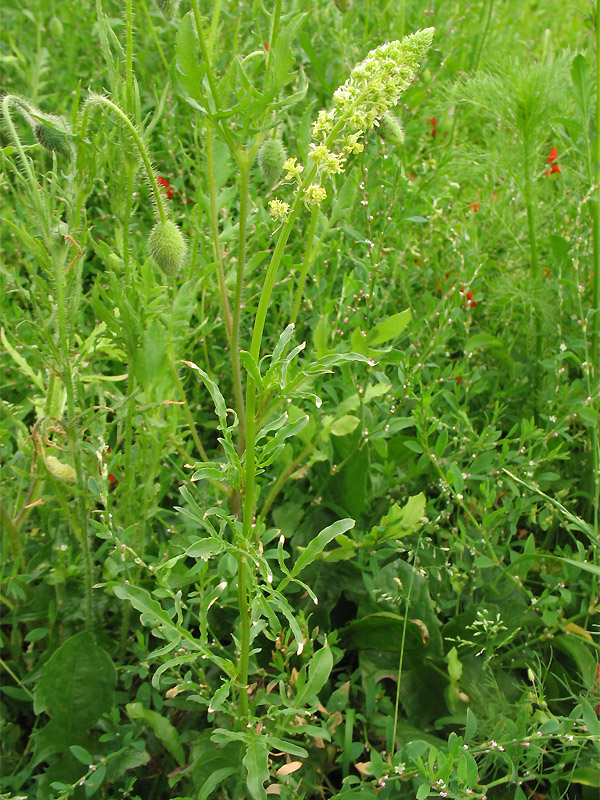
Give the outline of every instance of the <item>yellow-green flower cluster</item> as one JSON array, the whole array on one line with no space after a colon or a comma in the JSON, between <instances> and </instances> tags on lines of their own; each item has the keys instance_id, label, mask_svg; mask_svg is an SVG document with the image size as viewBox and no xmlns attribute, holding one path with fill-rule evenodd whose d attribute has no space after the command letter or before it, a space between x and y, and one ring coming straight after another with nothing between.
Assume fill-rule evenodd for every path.
<instances>
[{"instance_id":1,"label":"yellow-green flower cluster","mask_svg":"<svg viewBox=\"0 0 600 800\"><path fill-rule=\"evenodd\" d=\"M313 137L324 140L335 127L341 126L345 134L365 131L377 124L386 111L397 104L403 92L410 86L423 59L433 40L434 28L428 28L405 37L400 41L388 42L369 52L366 58L353 69L348 79L334 94L334 107L325 113L321 112L313 128Z\"/></svg>"},{"instance_id":2,"label":"yellow-green flower cluster","mask_svg":"<svg viewBox=\"0 0 600 800\"><path fill-rule=\"evenodd\" d=\"M312 128L314 141L310 146L309 157L313 165L310 175L316 174L320 182L326 176L343 173L347 155L361 153L365 146L360 140L366 131L378 125L388 110L397 104L403 92L410 86L423 59L433 40L434 28L428 28L405 37L400 41L389 42L369 52L366 58L354 68L345 83L336 90L333 97L333 108L320 110ZM308 206L320 205L327 195L326 190L316 181L302 192L302 198ZM300 174L304 168L295 158L290 158L284 164L287 180L295 180L298 185L296 195L300 190L301 179ZM287 219L289 205L279 200L269 202L273 218Z\"/></svg>"}]
</instances>

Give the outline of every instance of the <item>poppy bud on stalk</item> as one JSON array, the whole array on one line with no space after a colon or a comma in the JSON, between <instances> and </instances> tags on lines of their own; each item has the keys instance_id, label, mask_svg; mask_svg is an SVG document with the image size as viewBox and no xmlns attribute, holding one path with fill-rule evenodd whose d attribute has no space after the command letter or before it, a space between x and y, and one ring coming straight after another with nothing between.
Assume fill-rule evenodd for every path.
<instances>
[{"instance_id":1,"label":"poppy bud on stalk","mask_svg":"<svg viewBox=\"0 0 600 800\"><path fill-rule=\"evenodd\" d=\"M34 133L38 141L46 150L56 152L61 155L65 156L69 155L69 147L66 135L55 128L47 125L38 120L34 126ZM52 122L60 126L62 122L58 117L51 117Z\"/></svg>"},{"instance_id":2,"label":"poppy bud on stalk","mask_svg":"<svg viewBox=\"0 0 600 800\"><path fill-rule=\"evenodd\" d=\"M269 139L263 143L258 154L258 163L264 181L271 187L280 177L287 158L285 148L279 139Z\"/></svg>"},{"instance_id":3,"label":"poppy bud on stalk","mask_svg":"<svg viewBox=\"0 0 600 800\"><path fill-rule=\"evenodd\" d=\"M155 224L148 238L148 251L155 262L164 273L169 276L175 275L182 268L186 253L186 241L179 227L170 220Z\"/></svg>"}]
</instances>

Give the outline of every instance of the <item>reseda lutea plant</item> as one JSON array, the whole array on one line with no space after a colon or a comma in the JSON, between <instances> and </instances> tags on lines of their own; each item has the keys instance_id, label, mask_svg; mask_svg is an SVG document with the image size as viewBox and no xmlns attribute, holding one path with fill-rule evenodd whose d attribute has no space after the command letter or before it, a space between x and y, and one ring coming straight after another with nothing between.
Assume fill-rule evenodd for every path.
<instances>
[{"instance_id":1,"label":"reseda lutea plant","mask_svg":"<svg viewBox=\"0 0 600 800\"><path fill-rule=\"evenodd\" d=\"M202 99L212 120L206 137L214 251L218 262L221 258L211 174L213 135L221 134L240 170L240 210L237 282L232 305L221 275L219 279L223 314L232 320L228 341L233 365L241 359L248 374L243 388L235 386L238 414L231 419L222 391L206 370L194 363L186 362L201 378L212 397L218 417L225 462L196 463L193 480L207 479L228 484L232 499L241 498L240 519L217 508L203 510L187 487L181 490L187 505L180 511L208 533L208 537L188 546L184 553L168 561L169 570L183 557L206 558L227 554L237 563L237 595L238 615L236 659L224 658L211 644L206 634L196 639L179 623L167 634L164 615L154 612L144 589L125 585L115 587L115 593L148 615L170 641L164 653L181 645L189 654L175 656L162 665L156 676L183 663L194 663L198 653L222 672L222 682L210 700L208 710L233 721L213 734L212 742L243 746L249 793L258 799L264 796L263 782L268 779L267 753L273 747L291 754L306 755L306 750L279 737L303 730L311 736L323 736L324 729L290 723L289 712L304 720L306 706L313 707L317 694L329 677L333 664L333 651L326 641L314 656L291 695L288 690L271 688L268 698L250 689L249 676L258 633L277 641L283 618L296 645L289 652L301 656L308 644L306 635L284 592L292 582L301 586L318 602L312 591L298 577L334 538L353 528L354 520L342 519L321 531L289 569L282 535L275 551L264 551L274 535L261 516L257 478L282 450L286 440L300 432L309 420L305 414L292 421L280 408L281 400L314 396L311 384L315 376L330 371L333 365L349 361L369 361L364 354L336 353L297 367L294 362L304 345L289 350L308 272L321 242L315 243L319 209L327 198L327 185L333 176L343 172L349 155L363 151L362 137L381 120L409 86L433 39L432 27L375 49L353 70L347 82L335 92L332 107L320 112L313 126L313 139L305 166L294 157L284 162L285 180L295 185L292 200L273 199L270 203L271 216L281 224L261 290L248 353L236 350L241 323L247 216L248 169L258 152L264 169L267 156L281 155L275 139L261 144L260 133L249 147L235 140L219 118L221 100L200 17L193 2L195 29L186 28L201 50L211 97ZM263 335L275 283L293 227L305 207L311 213L309 228L303 244L306 253L294 293L290 320L271 356L261 360ZM169 242L162 227L159 247L155 228L150 236L149 249L156 261L166 257L166 242L180 260L179 242ZM275 47L279 18L275 12L269 52ZM275 180L275 170L269 165L267 180ZM225 588L216 586L211 603ZM268 119L273 110L259 111ZM189 70L184 77L191 85ZM245 393L245 407L239 403ZM264 703L268 711L259 713Z\"/></svg>"}]
</instances>

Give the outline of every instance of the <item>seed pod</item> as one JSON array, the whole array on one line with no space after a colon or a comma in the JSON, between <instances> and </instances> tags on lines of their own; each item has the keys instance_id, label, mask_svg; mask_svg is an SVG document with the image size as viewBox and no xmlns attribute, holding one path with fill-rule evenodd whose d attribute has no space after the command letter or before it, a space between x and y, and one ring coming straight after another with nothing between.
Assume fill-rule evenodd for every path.
<instances>
[{"instance_id":1,"label":"seed pod","mask_svg":"<svg viewBox=\"0 0 600 800\"><path fill-rule=\"evenodd\" d=\"M405 140L405 135L403 130L397 119L390 112L385 112L381 118L379 130L383 139L396 146L402 145Z\"/></svg>"},{"instance_id":2,"label":"seed pod","mask_svg":"<svg viewBox=\"0 0 600 800\"><path fill-rule=\"evenodd\" d=\"M36 121L34 128L34 133L39 143L47 150L56 152L61 155L68 156L70 152L67 136L60 131L47 125L40 121ZM48 117L51 121L59 126L63 125L62 121L56 117Z\"/></svg>"},{"instance_id":3,"label":"seed pod","mask_svg":"<svg viewBox=\"0 0 600 800\"><path fill-rule=\"evenodd\" d=\"M281 175L287 156L285 149L279 139L268 139L261 147L258 154L258 163L264 182L271 186L278 180Z\"/></svg>"},{"instance_id":4,"label":"seed pod","mask_svg":"<svg viewBox=\"0 0 600 800\"><path fill-rule=\"evenodd\" d=\"M60 40L63 36L64 28L62 21L57 17L55 16L50 19L48 27L51 37L56 40Z\"/></svg>"},{"instance_id":5,"label":"seed pod","mask_svg":"<svg viewBox=\"0 0 600 800\"><path fill-rule=\"evenodd\" d=\"M179 227L170 220L156 224L149 235L148 242L148 251L155 262L164 273L169 276L175 275L181 268L186 254L186 241Z\"/></svg>"},{"instance_id":6,"label":"seed pod","mask_svg":"<svg viewBox=\"0 0 600 800\"><path fill-rule=\"evenodd\" d=\"M179 4L179 0L155 0L156 4L165 18L170 21L174 16L177 10Z\"/></svg>"},{"instance_id":7,"label":"seed pod","mask_svg":"<svg viewBox=\"0 0 600 800\"><path fill-rule=\"evenodd\" d=\"M343 13L347 13L352 5L352 0L334 0L334 2L339 11Z\"/></svg>"},{"instance_id":8,"label":"seed pod","mask_svg":"<svg viewBox=\"0 0 600 800\"><path fill-rule=\"evenodd\" d=\"M45 462L50 474L56 479L62 482L73 483L76 481L76 471L69 465L61 462L54 456L51 455L46 457Z\"/></svg>"}]
</instances>

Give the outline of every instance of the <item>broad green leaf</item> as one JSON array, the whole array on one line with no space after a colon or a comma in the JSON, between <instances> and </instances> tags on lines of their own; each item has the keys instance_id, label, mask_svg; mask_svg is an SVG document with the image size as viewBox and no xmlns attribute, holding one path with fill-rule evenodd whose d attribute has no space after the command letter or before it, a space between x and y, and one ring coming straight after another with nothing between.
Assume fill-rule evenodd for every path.
<instances>
[{"instance_id":1,"label":"broad green leaf","mask_svg":"<svg viewBox=\"0 0 600 800\"><path fill-rule=\"evenodd\" d=\"M345 415L335 420L331 426L331 433L334 435L339 437L347 435L356 429L356 427L360 424L360 420L358 417L351 415Z\"/></svg>"},{"instance_id":2,"label":"broad green leaf","mask_svg":"<svg viewBox=\"0 0 600 800\"><path fill-rule=\"evenodd\" d=\"M77 745L73 745L69 748L71 752L79 762L85 765L89 765L93 763L93 758L86 748Z\"/></svg>"},{"instance_id":3,"label":"broad green leaf","mask_svg":"<svg viewBox=\"0 0 600 800\"><path fill-rule=\"evenodd\" d=\"M280 88L294 79L295 73L290 73L294 62L295 52L292 42L298 31L308 14L308 12L298 12L292 16L290 20L280 31L272 50L272 62L278 88Z\"/></svg>"},{"instance_id":4,"label":"broad green leaf","mask_svg":"<svg viewBox=\"0 0 600 800\"><path fill-rule=\"evenodd\" d=\"M588 121L591 93L591 88L589 78L589 68L585 58L580 52L573 60L571 70L571 78L573 85L573 95L584 123L586 125Z\"/></svg>"},{"instance_id":5,"label":"broad green leaf","mask_svg":"<svg viewBox=\"0 0 600 800\"><path fill-rule=\"evenodd\" d=\"M600 720L588 700L584 697L580 697L580 702L582 706L582 718L590 734L594 736L600 736Z\"/></svg>"},{"instance_id":6,"label":"broad green leaf","mask_svg":"<svg viewBox=\"0 0 600 800\"><path fill-rule=\"evenodd\" d=\"M387 514L381 518L379 526L372 528L371 534L377 537L380 531L385 538L392 539L398 539L415 532L420 528L425 517L425 511L426 499L424 493L420 493L409 498L403 507L398 506L398 504L393 504Z\"/></svg>"},{"instance_id":7,"label":"broad green leaf","mask_svg":"<svg viewBox=\"0 0 600 800\"><path fill-rule=\"evenodd\" d=\"M368 333L366 342L369 347L376 346L395 338L401 334L411 320L412 314L411 309L407 309L402 312L391 316L375 325Z\"/></svg>"},{"instance_id":8,"label":"broad green leaf","mask_svg":"<svg viewBox=\"0 0 600 800\"><path fill-rule=\"evenodd\" d=\"M295 705L299 707L308 702L318 694L328 680L333 666L333 655L331 649L326 645L316 652L309 664L308 669L308 677L306 682L299 692L295 699Z\"/></svg>"},{"instance_id":9,"label":"broad green leaf","mask_svg":"<svg viewBox=\"0 0 600 800\"><path fill-rule=\"evenodd\" d=\"M155 711L145 708L142 703L138 702L126 704L126 709L128 714L131 719L140 719L147 723L152 729L155 735L164 745L181 767L185 762L185 757L179 734L175 727L170 722L170 721Z\"/></svg>"},{"instance_id":10,"label":"broad green leaf","mask_svg":"<svg viewBox=\"0 0 600 800\"><path fill-rule=\"evenodd\" d=\"M389 612L381 612L363 617L348 624L342 630L342 641L345 647L354 650L371 650L395 652L401 652L405 650L412 653L417 652L427 646L429 639L429 633L424 623L416 620L410 620L406 622L406 633L404 637L405 620L402 616Z\"/></svg>"},{"instance_id":11,"label":"broad green leaf","mask_svg":"<svg viewBox=\"0 0 600 800\"><path fill-rule=\"evenodd\" d=\"M380 382L373 385L368 385L365 391L364 398L364 403L368 402L372 399L386 394L391 388L391 384Z\"/></svg>"},{"instance_id":12,"label":"broad green leaf","mask_svg":"<svg viewBox=\"0 0 600 800\"><path fill-rule=\"evenodd\" d=\"M101 763L97 767L95 771L85 780L84 789L86 798L92 797L102 785L105 777L107 769L105 764Z\"/></svg>"},{"instance_id":13,"label":"broad green leaf","mask_svg":"<svg viewBox=\"0 0 600 800\"><path fill-rule=\"evenodd\" d=\"M255 800L266 800L267 796L265 791L264 784L269 778L268 759L269 750L264 738L258 734L254 733L246 739L246 751L243 762L247 772L246 786L251 797Z\"/></svg>"},{"instance_id":14,"label":"broad green leaf","mask_svg":"<svg viewBox=\"0 0 600 800\"><path fill-rule=\"evenodd\" d=\"M88 731L103 713L110 711L114 703L114 690L117 678L115 667L109 655L97 645L89 632L82 632L67 639L45 664L41 676L34 690L34 711L38 715L47 710L52 719L40 733L40 738L36 745L34 764L44 759L44 752L60 752L80 740L83 733ZM46 728L49 736L43 735Z\"/></svg>"},{"instance_id":15,"label":"broad green leaf","mask_svg":"<svg viewBox=\"0 0 600 800\"><path fill-rule=\"evenodd\" d=\"M176 37L175 50L177 73L177 82L184 93L184 99L192 99L196 101L196 108L202 109L205 104L205 97L202 83L205 69L199 62L199 41L192 12L190 10L180 21Z\"/></svg>"},{"instance_id":16,"label":"broad green leaf","mask_svg":"<svg viewBox=\"0 0 600 800\"><path fill-rule=\"evenodd\" d=\"M295 564L289 576L285 577L281 582L277 590L281 592L288 583L305 568L314 561L318 554L322 552L327 545L340 534L344 533L354 527L355 521L351 519L343 519L337 521L323 530L315 537L310 542L306 548L302 551Z\"/></svg>"},{"instance_id":17,"label":"broad green leaf","mask_svg":"<svg viewBox=\"0 0 600 800\"><path fill-rule=\"evenodd\" d=\"M208 800L213 796L213 792L221 782L231 775L238 771L238 767L235 765L216 769L204 782L198 791L198 800Z\"/></svg>"},{"instance_id":18,"label":"broad green leaf","mask_svg":"<svg viewBox=\"0 0 600 800\"><path fill-rule=\"evenodd\" d=\"M466 719L464 739L465 743L471 741L476 732L477 728L477 720L472 710L467 706Z\"/></svg>"}]
</instances>

